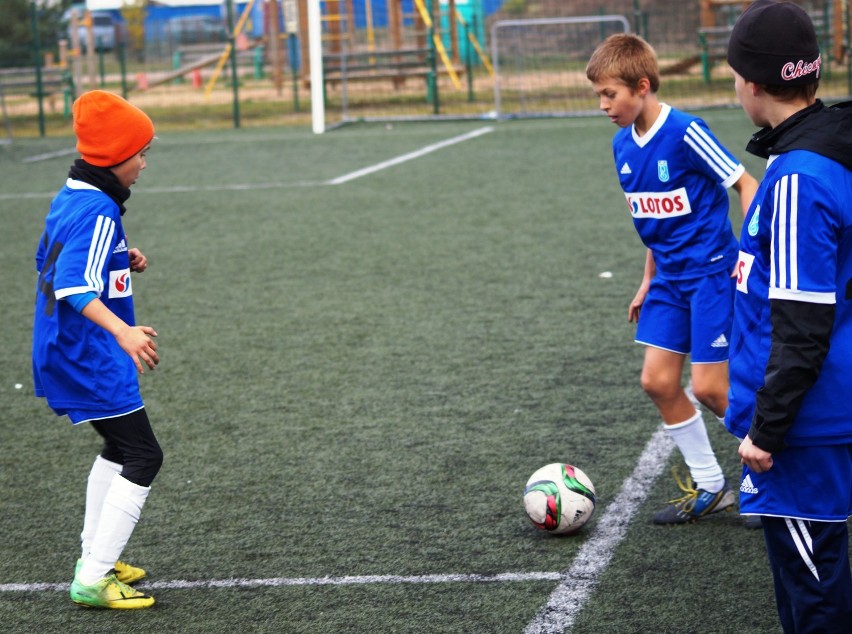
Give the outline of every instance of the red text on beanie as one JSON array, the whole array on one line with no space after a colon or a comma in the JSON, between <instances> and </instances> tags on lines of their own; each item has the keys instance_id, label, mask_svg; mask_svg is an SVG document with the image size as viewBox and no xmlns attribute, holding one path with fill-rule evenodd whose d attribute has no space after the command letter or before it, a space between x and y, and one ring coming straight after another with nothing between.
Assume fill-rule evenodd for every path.
<instances>
[{"instance_id":1,"label":"red text on beanie","mask_svg":"<svg viewBox=\"0 0 852 634\"><path fill-rule=\"evenodd\" d=\"M74 102L72 110L74 131L77 138L77 149L83 160L92 165L103 167L111 167L122 163L143 149L154 138L154 127L150 118L140 109L119 96L103 90L93 90L83 94Z\"/></svg>"},{"instance_id":2,"label":"red text on beanie","mask_svg":"<svg viewBox=\"0 0 852 634\"><path fill-rule=\"evenodd\" d=\"M758 84L778 86L806 85L818 82L820 78L821 60L817 38L813 24L809 16L802 8L791 2L781 2L773 0L758 0L745 10L734 25L730 38L727 58L730 65L744 79Z\"/></svg>"}]
</instances>

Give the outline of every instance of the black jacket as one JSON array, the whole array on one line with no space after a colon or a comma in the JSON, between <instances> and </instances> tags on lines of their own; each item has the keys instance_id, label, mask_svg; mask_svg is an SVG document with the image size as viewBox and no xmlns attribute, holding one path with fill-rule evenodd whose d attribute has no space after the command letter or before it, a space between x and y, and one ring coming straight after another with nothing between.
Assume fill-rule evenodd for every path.
<instances>
[{"instance_id":1,"label":"black jacket","mask_svg":"<svg viewBox=\"0 0 852 634\"><path fill-rule=\"evenodd\" d=\"M766 369L764 386L758 391L755 412L748 435L757 447L773 453L785 448L784 438L795 419L805 395L818 378L822 364L828 353L830 338L834 324L835 306L787 300L771 299L770 304L770 317L772 325L771 347ZM751 153L764 158L795 150L809 150L831 159L852 170L852 101L829 107L817 100L814 104L796 113L775 128L764 128L753 136L746 149ZM846 297L852 299L852 279L846 284Z\"/></svg>"}]
</instances>

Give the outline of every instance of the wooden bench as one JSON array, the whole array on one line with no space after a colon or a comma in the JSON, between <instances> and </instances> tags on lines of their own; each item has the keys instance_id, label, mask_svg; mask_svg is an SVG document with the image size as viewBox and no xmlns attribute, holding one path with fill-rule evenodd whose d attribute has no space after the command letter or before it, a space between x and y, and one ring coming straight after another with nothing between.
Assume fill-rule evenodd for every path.
<instances>
[{"instance_id":1,"label":"wooden bench","mask_svg":"<svg viewBox=\"0 0 852 634\"><path fill-rule=\"evenodd\" d=\"M55 109L55 96L62 93L70 86L64 70L58 67L46 67L41 69L41 92L40 94L34 66L19 68L0 69L0 90L4 96L15 95L27 95L34 98L43 97L49 98L52 110Z\"/></svg>"},{"instance_id":2,"label":"wooden bench","mask_svg":"<svg viewBox=\"0 0 852 634\"><path fill-rule=\"evenodd\" d=\"M349 81L391 80L395 87L399 87L409 78L429 78L433 72L429 56L431 52L427 47L376 51L362 51L323 56L324 78L325 83L334 83ZM439 74L446 71L440 59L436 59L434 71ZM454 68L457 74L463 74L463 68Z\"/></svg>"},{"instance_id":3,"label":"wooden bench","mask_svg":"<svg viewBox=\"0 0 852 634\"><path fill-rule=\"evenodd\" d=\"M175 49L173 60L173 65L175 69L180 66L186 66L207 58L221 56L227 47L227 42L223 43L212 43L190 44L181 45ZM237 48L237 63L244 66L252 65L255 53L253 48L242 50Z\"/></svg>"}]
</instances>

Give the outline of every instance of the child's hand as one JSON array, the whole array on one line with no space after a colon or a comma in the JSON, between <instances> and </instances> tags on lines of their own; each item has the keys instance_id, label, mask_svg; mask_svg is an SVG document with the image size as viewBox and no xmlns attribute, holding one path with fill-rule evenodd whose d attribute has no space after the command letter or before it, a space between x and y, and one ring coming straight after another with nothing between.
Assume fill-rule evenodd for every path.
<instances>
[{"instance_id":1,"label":"child's hand","mask_svg":"<svg viewBox=\"0 0 852 634\"><path fill-rule=\"evenodd\" d=\"M638 322L642 305L647 294L647 290L641 287L631 302L628 311L628 318L629 322Z\"/></svg>"},{"instance_id":2,"label":"child's hand","mask_svg":"<svg viewBox=\"0 0 852 634\"><path fill-rule=\"evenodd\" d=\"M153 328L146 326L129 327L116 335L116 339L121 348L133 359L139 373L143 375L144 371L142 363L145 363L152 371L159 362L159 357L156 351L157 345L152 338L157 336L156 332Z\"/></svg>"},{"instance_id":3,"label":"child's hand","mask_svg":"<svg viewBox=\"0 0 852 634\"><path fill-rule=\"evenodd\" d=\"M773 465L772 453L767 452L753 444L752 440L747 435L739 446L738 453L741 458L741 462L752 470L758 473L762 473L771 469Z\"/></svg>"},{"instance_id":4,"label":"child's hand","mask_svg":"<svg viewBox=\"0 0 852 634\"><path fill-rule=\"evenodd\" d=\"M135 248L129 248L128 253L130 260L130 271L141 273L145 271L148 265L147 257L143 255L139 249Z\"/></svg>"}]
</instances>

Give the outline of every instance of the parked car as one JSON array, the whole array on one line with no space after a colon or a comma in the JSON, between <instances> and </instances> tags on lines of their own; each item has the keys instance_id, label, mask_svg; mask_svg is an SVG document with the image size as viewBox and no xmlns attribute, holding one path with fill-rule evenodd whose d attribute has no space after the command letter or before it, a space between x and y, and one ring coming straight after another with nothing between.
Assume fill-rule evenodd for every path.
<instances>
[{"instance_id":1,"label":"parked car","mask_svg":"<svg viewBox=\"0 0 852 634\"><path fill-rule=\"evenodd\" d=\"M91 12L93 37L96 50L103 51L110 51L115 49L118 42L123 40L125 25L118 21L110 12ZM84 23L83 12L78 12L77 28L81 50L85 53L87 46L87 29ZM69 15L66 19L69 19L68 30L69 42L73 42Z\"/></svg>"},{"instance_id":2,"label":"parked car","mask_svg":"<svg viewBox=\"0 0 852 634\"><path fill-rule=\"evenodd\" d=\"M213 16L180 16L168 20L167 27L168 38L174 44L214 43L225 42L227 38L227 31L223 23Z\"/></svg>"}]
</instances>

